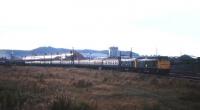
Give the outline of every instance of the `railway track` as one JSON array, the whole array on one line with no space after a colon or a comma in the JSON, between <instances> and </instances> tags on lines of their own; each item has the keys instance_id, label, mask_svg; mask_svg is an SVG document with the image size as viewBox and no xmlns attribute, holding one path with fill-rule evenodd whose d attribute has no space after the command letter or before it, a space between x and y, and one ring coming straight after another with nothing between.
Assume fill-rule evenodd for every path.
<instances>
[{"instance_id":1,"label":"railway track","mask_svg":"<svg viewBox=\"0 0 200 110\"><path fill-rule=\"evenodd\" d=\"M169 77L179 78L183 79L196 80L200 81L200 74L187 74L175 73L171 73L170 72Z\"/></svg>"},{"instance_id":2,"label":"railway track","mask_svg":"<svg viewBox=\"0 0 200 110\"><path fill-rule=\"evenodd\" d=\"M176 73L172 72L174 73L169 73L169 75L165 75L172 78L175 78L186 79L200 81L200 73L196 74L192 73L188 74L190 73L186 74L187 73L183 74L185 73ZM37 64L39 65L35 64L37 65L28 64L28 65L25 66L54 66L67 67L72 67L70 65L62 64L64 65L58 64L53 64L49 65L51 64L46 65L44 64L45 65ZM19 65L18 63L18 66L24 66L26 65ZM0 64L1 65L6 65L4 64Z\"/></svg>"}]
</instances>

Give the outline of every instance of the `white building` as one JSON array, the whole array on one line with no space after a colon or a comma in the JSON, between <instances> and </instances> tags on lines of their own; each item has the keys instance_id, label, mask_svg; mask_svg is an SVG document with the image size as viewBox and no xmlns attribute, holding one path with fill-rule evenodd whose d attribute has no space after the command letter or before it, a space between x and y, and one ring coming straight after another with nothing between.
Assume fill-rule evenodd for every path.
<instances>
[{"instance_id":1,"label":"white building","mask_svg":"<svg viewBox=\"0 0 200 110\"><path fill-rule=\"evenodd\" d=\"M119 55L118 47L110 47L109 50L109 57L114 58L118 57Z\"/></svg>"}]
</instances>

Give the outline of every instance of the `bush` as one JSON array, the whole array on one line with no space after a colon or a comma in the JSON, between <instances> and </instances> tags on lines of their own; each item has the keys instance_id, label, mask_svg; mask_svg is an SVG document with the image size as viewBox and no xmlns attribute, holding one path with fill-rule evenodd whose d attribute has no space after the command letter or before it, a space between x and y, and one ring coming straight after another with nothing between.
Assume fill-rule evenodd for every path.
<instances>
[{"instance_id":1,"label":"bush","mask_svg":"<svg viewBox=\"0 0 200 110\"><path fill-rule=\"evenodd\" d=\"M18 91L14 91L4 90L5 91L0 91L0 110L20 110L22 107L24 103L27 99L27 96L23 93Z\"/></svg>"},{"instance_id":2,"label":"bush","mask_svg":"<svg viewBox=\"0 0 200 110\"><path fill-rule=\"evenodd\" d=\"M89 87L93 85L92 82L84 80L85 79L80 79L82 80L74 81L73 80L72 85L76 87L82 88Z\"/></svg>"},{"instance_id":3,"label":"bush","mask_svg":"<svg viewBox=\"0 0 200 110\"><path fill-rule=\"evenodd\" d=\"M143 110L161 110L161 106L158 104L153 104L153 105L145 103L143 106Z\"/></svg>"},{"instance_id":4,"label":"bush","mask_svg":"<svg viewBox=\"0 0 200 110\"><path fill-rule=\"evenodd\" d=\"M152 85L158 85L159 84L159 80L157 78L153 77L154 78L150 79L149 83Z\"/></svg>"},{"instance_id":5,"label":"bush","mask_svg":"<svg viewBox=\"0 0 200 110\"><path fill-rule=\"evenodd\" d=\"M108 77L104 77L102 81L102 82L106 82L110 79Z\"/></svg>"},{"instance_id":6,"label":"bush","mask_svg":"<svg viewBox=\"0 0 200 110\"><path fill-rule=\"evenodd\" d=\"M84 102L78 102L69 97L62 95L57 97L55 98L57 99L55 99L50 107L51 110L93 110L93 108L88 104Z\"/></svg>"},{"instance_id":7,"label":"bush","mask_svg":"<svg viewBox=\"0 0 200 110\"><path fill-rule=\"evenodd\" d=\"M36 73L35 76L35 78L39 80L41 82L43 82L45 78L45 74L43 73Z\"/></svg>"},{"instance_id":8,"label":"bush","mask_svg":"<svg viewBox=\"0 0 200 110\"><path fill-rule=\"evenodd\" d=\"M196 102L200 103L200 94L198 90L195 91L189 90L185 91L182 91L180 95L179 99L186 101Z\"/></svg>"},{"instance_id":9,"label":"bush","mask_svg":"<svg viewBox=\"0 0 200 110\"><path fill-rule=\"evenodd\" d=\"M52 107L51 105L51 110L69 110L73 107L71 107L72 103L72 100L67 97L61 96L63 97L56 97L56 99L57 100L53 101Z\"/></svg>"}]
</instances>

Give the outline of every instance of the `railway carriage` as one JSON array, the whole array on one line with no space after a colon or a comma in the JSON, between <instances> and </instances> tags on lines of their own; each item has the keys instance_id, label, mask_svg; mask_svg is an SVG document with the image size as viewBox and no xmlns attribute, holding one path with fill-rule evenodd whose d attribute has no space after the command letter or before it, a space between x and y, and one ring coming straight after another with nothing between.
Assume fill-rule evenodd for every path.
<instances>
[{"instance_id":1,"label":"railway carriage","mask_svg":"<svg viewBox=\"0 0 200 110\"><path fill-rule=\"evenodd\" d=\"M137 68L135 68L136 63L136 59L122 59L121 62L120 66L122 70L126 70L129 71L129 70L133 71Z\"/></svg>"},{"instance_id":2,"label":"railway carriage","mask_svg":"<svg viewBox=\"0 0 200 110\"><path fill-rule=\"evenodd\" d=\"M120 62L119 61L118 59L103 59L102 63L103 61L102 66L102 67L106 69L118 69L119 67Z\"/></svg>"}]
</instances>

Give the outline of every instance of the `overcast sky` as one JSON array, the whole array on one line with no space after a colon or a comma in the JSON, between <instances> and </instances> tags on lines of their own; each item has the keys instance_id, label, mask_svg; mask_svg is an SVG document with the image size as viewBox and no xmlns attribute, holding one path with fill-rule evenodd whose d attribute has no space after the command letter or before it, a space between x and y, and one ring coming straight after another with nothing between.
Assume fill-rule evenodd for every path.
<instances>
[{"instance_id":1,"label":"overcast sky","mask_svg":"<svg viewBox=\"0 0 200 110\"><path fill-rule=\"evenodd\" d=\"M27 50L39 47L40 46L51 46L65 48L86 49L84 48L93 49L104 50L111 46L117 46L122 50L128 50L132 47L134 51L144 55L152 55L156 53L156 47L159 53L157 54L174 56L184 54L200 56L200 0L0 0L0 49L23 49Z\"/></svg>"}]
</instances>

